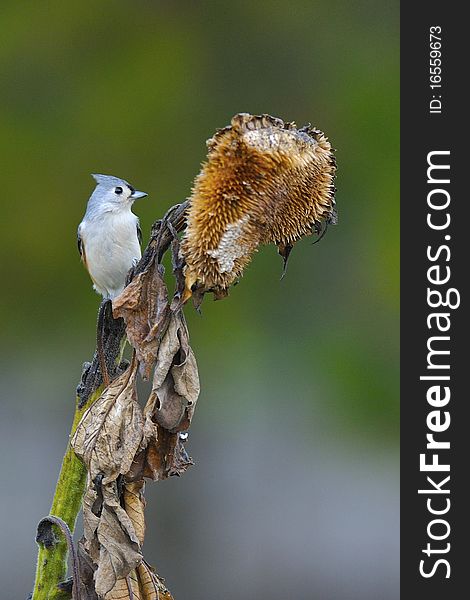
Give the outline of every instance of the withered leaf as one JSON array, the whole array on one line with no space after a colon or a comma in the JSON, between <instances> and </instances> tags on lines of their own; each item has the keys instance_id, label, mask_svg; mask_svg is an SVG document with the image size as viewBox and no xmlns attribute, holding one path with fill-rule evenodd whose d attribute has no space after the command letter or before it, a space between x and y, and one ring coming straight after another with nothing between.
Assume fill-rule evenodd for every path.
<instances>
[{"instance_id":1,"label":"withered leaf","mask_svg":"<svg viewBox=\"0 0 470 600\"><path fill-rule=\"evenodd\" d=\"M126 330L129 341L134 348L140 365L140 371L144 380L148 379L155 363L159 342L166 328L170 314L167 288L163 278L164 267L156 262L156 255L145 270L139 273L113 302L113 313L115 318L122 317L126 323Z\"/></svg>"},{"instance_id":2,"label":"withered leaf","mask_svg":"<svg viewBox=\"0 0 470 600\"><path fill-rule=\"evenodd\" d=\"M125 578L118 579L112 590L105 595L105 600L173 600L172 596L164 584L163 579L158 576L152 568L144 560L142 563Z\"/></svg>"},{"instance_id":3,"label":"withered leaf","mask_svg":"<svg viewBox=\"0 0 470 600\"><path fill-rule=\"evenodd\" d=\"M143 493L145 485L143 478L141 481L129 482L124 485L123 493L124 507L133 525L137 537L141 545L143 544L145 535L145 518L144 514L145 504Z\"/></svg>"},{"instance_id":4,"label":"withered leaf","mask_svg":"<svg viewBox=\"0 0 470 600\"><path fill-rule=\"evenodd\" d=\"M125 474L130 468L141 441L143 433L143 421L141 409L137 401L136 384L135 380L137 367L135 361L127 371L113 381L100 397L86 412L83 416L72 439L72 445L76 454L82 458L88 469L92 481L99 475L103 475L103 485L117 478L119 474Z\"/></svg>"},{"instance_id":5,"label":"withered leaf","mask_svg":"<svg viewBox=\"0 0 470 600\"><path fill-rule=\"evenodd\" d=\"M95 590L94 579L94 572L96 567L84 547L84 542L82 538L78 543L79 571L80 569L80 596L78 597L88 600L99 600Z\"/></svg>"},{"instance_id":6,"label":"withered leaf","mask_svg":"<svg viewBox=\"0 0 470 600\"><path fill-rule=\"evenodd\" d=\"M142 600L174 600L171 594L164 584L163 579L144 561L143 561L137 568L137 573L139 578L140 586L142 593Z\"/></svg>"},{"instance_id":7,"label":"withered leaf","mask_svg":"<svg viewBox=\"0 0 470 600\"><path fill-rule=\"evenodd\" d=\"M105 595L105 600L135 600L139 598L139 586L136 574L133 570L127 577L119 578L112 589Z\"/></svg>"},{"instance_id":8,"label":"withered leaf","mask_svg":"<svg viewBox=\"0 0 470 600\"><path fill-rule=\"evenodd\" d=\"M185 430L189 427L194 411L200 388L196 360L189 344L189 338L186 324L182 312L171 313L169 325L159 346L153 380L152 392L144 409L144 415L147 427L150 422L160 425L169 431L174 432Z\"/></svg>"},{"instance_id":9,"label":"withered leaf","mask_svg":"<svg viewBox=\"0 0 470 600\"><path fill-rule=\"evenodd\" d=\"M104 499L102 512L96 532L97 539L99 543L100 549L97 569L95 575L95 588L98 595L105 596L115 585L117 580L124 576L125 577L140 564L142 557L139 540L130 517L120 504L116 490L116 483L114 482L103 487L103 495Z\"/></svg>"},{"instance_id":10,"label":"withered leaf","mask_svg":"<svg viewBox=\"0 0 470 600\"><path fill-rule=\"evenodd\" d=\"M156 438L150 440L148 445L142 456L143 462L143 473L145 477L155 480L161 480L173 476L181 476L193 463L192 459L187 453L181 440L179 433L172 433L160 426L157 426L157 434Z\"/></svg>"},{"instance_id":11,"label":"withered leaf","mask_svg":"<svg viewBox=\"0 0 470 600\"><path fill-rule=\"evenodd\" d=\"M102 502L99 515L94 514L93 509L97 492L92 485L88 485L83 502L84 537L81 542L84 551L92 562L95 571L94 582L96 591L101 597L115 587L117 580L125 577L142 561L141 544L143 540L142 524L138 525L138 519L133 515L128 514L126 505L121 505L117 482L113 481L101 487Z\"/></svg>"},{"instance_id":12,"label":"withered leaf","mask_svg":"<svg viewBox=\"0 0 470 600\"><path fill-rule=\"evenodd\" d=\"M96 566L94 577L96 594L103 596L115 586L117 579L127 576L143 559L140 548L143 525L136 518L134 522L121 504L121 491L117 480L120 475L125 475L130 469L141 442L143 434L143 418L141 409L137 401L136 382L137 363L135 359L126 372L116 379L110 385L82 417L72 441L73 449L84 461L88 469L87 487L83 501L84 535L84 548ZM138 495L137 485L134 489ZM136 523L138 531L133 527Z\"/></svg>"},{"instance_id":13,"label":"withered leaf","mask_svg":"<svg viewBox=\"0 0 470 600\"><path fill-rule=\"evenodd\" d=\"M172 476L181 476L189 467L194 464L192 458L188 455L183 442L185 435L180 433L172 433L160 426L156 425L152 436L147 439L146 446L137 456L127 477L128 480L139 481L144 477L156 481L162 480Z\"/></svg>"},{"instance_id":14,"label":"withered leaf","mask_svg":"<svg viewBox=\"0 0 470 600\"><path fill-rule=\"evenodd\" d=\"M82 542L85 550L93 561L96 564L99 558L99 543L96 534L103 508L102 486L100 490L101 501L97 510L95 508L97 501L98 494L89 477L87 479L87 487L82 501L84 536Z\"/></svg>"}]
</instances>

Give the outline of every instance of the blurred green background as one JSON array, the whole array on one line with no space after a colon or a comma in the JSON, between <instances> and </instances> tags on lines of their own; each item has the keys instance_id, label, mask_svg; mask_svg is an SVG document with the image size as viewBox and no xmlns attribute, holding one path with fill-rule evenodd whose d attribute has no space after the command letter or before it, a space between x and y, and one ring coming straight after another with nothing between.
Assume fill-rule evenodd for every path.
<instances>
[{"instance_id":1,"label":"blurred green background","mask_svg":"<svg viewBox=\"0 0 470 600\"><path fill-rule=\"evenodd\" d=\"M187 309L192 344L199 362L202 391L187 447L197 463L183 478L147 486L148 524L145 556L165 578L177 600L223 599L398 599L398 434L399 62L398 2L329 0L261 1L15 1L0 5L0 155L2 168L1 269L1 383L0 430L2 468L0 572L3 598L26 598L33 584L36 524L48 511L73 412L74 392L83 361L92 357L96 310L99 304L76 250L76 229L94 185L90 172L117 174L150 194L134 206L146 239L151 225L169 206L186 198L205 153L205 141L237 112L267 113L302 124L311 122L327 133L337 151L339 222L317 246L304 239L292 253L287 277L280 283L282 265L274 247L262 248L229 298L218 303L205 299L202 318Z\"/></svg>"}]
</instances>

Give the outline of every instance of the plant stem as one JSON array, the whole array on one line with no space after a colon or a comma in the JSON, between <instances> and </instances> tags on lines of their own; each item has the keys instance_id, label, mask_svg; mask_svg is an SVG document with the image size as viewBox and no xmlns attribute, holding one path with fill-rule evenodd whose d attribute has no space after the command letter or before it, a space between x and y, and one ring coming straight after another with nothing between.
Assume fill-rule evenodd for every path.
<instances>
[{"instance_id":1,"label":"plant stem","mask_svg":"<svg viewBox=\"0 0 470 600\"><path fill-rule=\"evenodd\" d=\"M77 516L80 509L85 487L87 471L83 463L75 454L70 444L71 439L85 411L101 394L102 386L88 399L85 405L79 408L79 399L77 398L74 418L67 448L62 464L51 508L50 514L61 518L68 526L73 534ZM43 544L39 544L39 549L35 584L31 600L56 600L67 597L62 590L58 589L57 585L65 579L67 571L67 542L54 526L57 532L57 542L47 547Z\"/></svg>"}]
</instances>

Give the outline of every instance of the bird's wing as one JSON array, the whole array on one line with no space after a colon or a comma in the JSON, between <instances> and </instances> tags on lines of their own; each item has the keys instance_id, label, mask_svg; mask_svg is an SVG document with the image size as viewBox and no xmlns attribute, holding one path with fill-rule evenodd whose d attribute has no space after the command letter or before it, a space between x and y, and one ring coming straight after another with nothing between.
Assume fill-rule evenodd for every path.
<instances>
[{"instance_id":1,"label":"bird's wing","mask_svg":"<svg viewBox=\"0 0 470 600\"><path fill-rule=\"evenodd\" d=\"M136 224L137 230L137 235L139 243L140 244L142 244L142 238L143 240L142 232L139 221L138 220Z\"/></svg>"},{"instance_id":2,"label":"bird's wing","mask_svg":"<svg viewBox=\"0 0 470 600\"><path fill-rule=\"evenodd\" d=\"M81 259L85 265L86 267L86 259L85 248L80 233L80 227L77 232L77 243L79 254L80 252Z\"/></svg>"}]
</instances>

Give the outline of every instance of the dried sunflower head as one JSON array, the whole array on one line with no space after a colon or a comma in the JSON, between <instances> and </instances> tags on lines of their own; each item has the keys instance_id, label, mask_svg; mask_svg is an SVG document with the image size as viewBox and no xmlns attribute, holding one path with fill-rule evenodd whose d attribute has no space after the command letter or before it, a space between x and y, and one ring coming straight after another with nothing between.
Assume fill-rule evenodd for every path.
<instances>
[{"instance_id":1,"label":"dried sunflower head","mask_svg":"<svg viewBox=\"0 0 470 600\"><path fill-rule=\"evenodd\" d=\"M186 263L185 269L186 297L194 290L200 292L213 291L216 297L225 295L229 286L241 276L253 253L260 244L275 243L286 260L291 248L301 237L321 230L322 224L336 223L334 178L336 166L333 150L326 136L318 129L308 126L298 129L294 123L285 123L280 119L268 115L256 116L241 113L234 116L230 125L220 130L207 142L208 150L207 159L195 181L189 203L187 226L182 242L181 250Z\"/></svg>"}]
</instances>

